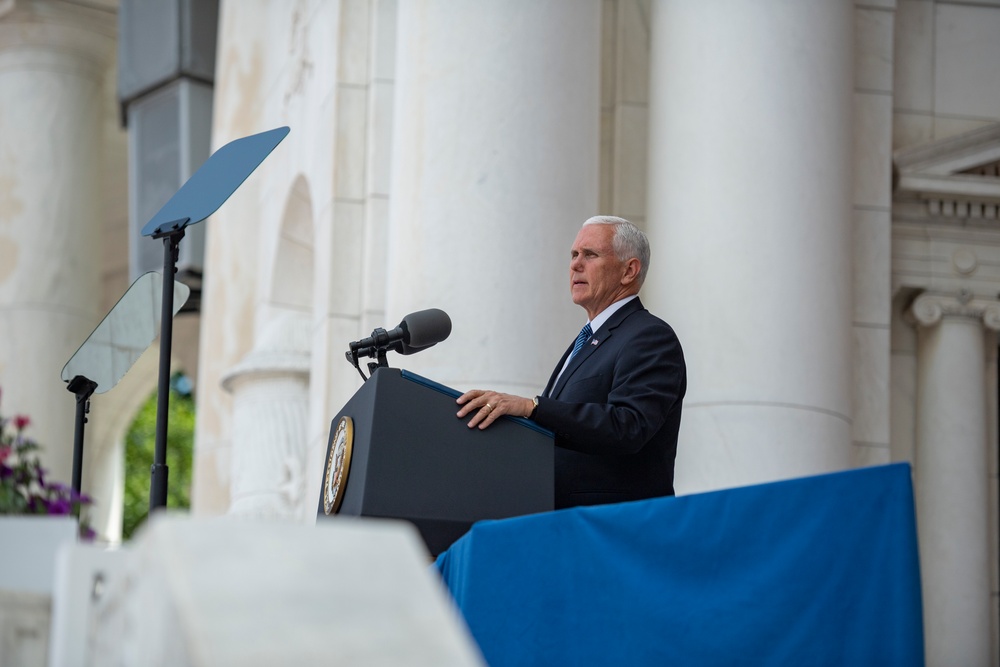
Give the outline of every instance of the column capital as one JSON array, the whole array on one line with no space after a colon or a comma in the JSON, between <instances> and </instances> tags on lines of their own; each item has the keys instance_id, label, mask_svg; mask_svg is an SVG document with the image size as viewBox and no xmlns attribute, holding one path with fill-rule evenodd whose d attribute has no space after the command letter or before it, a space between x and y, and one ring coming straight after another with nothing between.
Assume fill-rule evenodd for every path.
<instances>
[{"instance_id":1,"label":"column capital","mask_svg":"<svg viewBox=\"0 0 1000 667\"><path fill-rule=\"evenodd\" d=\"M227 392L234 393L247 382L266 384L270 381L289 379L296 379L308 384L310 373L310 319L302 313L279 312L273 315L269 322L263 327L253 348L240 362L226 372L221 379L221 385Z\"/></svg>"},{"instance_id":2,"label":"column capital","mask_svg":"<svg viewBox=\"0 0 1000 667\"><path fill-rule=\"evenodd\" d=\"M969 290L962 289L956 294L925 293L916 298L907 313L912 323L917 326L929 327L937 325L943 318L963 318L979 320L988 328L994 331L1000 331L1000 301L989 299L976 298Z\"/></svg>"}]
</instances>

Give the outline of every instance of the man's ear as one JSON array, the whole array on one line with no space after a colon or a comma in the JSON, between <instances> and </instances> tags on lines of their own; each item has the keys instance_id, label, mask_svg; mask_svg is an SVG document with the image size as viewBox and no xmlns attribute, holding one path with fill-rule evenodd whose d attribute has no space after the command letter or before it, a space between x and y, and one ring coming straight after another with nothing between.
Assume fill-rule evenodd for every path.
<instances>
[{"instance_id":1,"label":"man's ear","mask_svg":"<svg viewBox=\"0 0 1000 667\"><path fill-rule=\"evenodd\" d=\"M638 258L630 258L625 264L625 269L621 281L622 285L629 285L635 282L638 278L641 268L641 264Z\"/></svg>"}]
</instances>

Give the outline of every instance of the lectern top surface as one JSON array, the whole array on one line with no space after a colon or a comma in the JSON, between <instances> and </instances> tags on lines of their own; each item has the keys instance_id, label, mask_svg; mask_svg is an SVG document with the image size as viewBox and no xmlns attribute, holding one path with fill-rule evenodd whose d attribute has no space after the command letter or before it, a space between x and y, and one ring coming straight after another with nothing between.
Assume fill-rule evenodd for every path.
<instances>
[{"instance_id":1,"label":"lectern top surface","mask_svg":"<svg viewBox=\"0 0 1000 667\"><path fill-rule=\"evenodd\" d=\"M417 383L445 394L454 398L457 398L463 394L459 391L404 369L400 371L402 377L407 380ZM502 419L509 419L549 437L554 437L554 433L544 428L533 421L522 417L515 417L508 415L504 415Z\"/></svg>"}]
</instances>

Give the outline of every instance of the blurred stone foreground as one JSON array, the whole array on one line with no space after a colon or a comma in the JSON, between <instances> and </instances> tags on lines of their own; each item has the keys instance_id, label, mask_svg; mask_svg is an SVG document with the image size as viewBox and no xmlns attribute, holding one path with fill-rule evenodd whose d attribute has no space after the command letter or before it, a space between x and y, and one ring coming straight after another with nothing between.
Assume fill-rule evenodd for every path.
<instances>
[{"instance_id":1,"label":"blurred stone foreground","mask_svg":"<svg viewBox=\"0 0 1000 667\"><path fill-rule=\"evenodd\" d=\"M17 560L2 556L6 571L0 578L0 664L6 667L94 665L197 666L220 665L384 665L485 666L479 650L431 565L430 557L413 526L399 521L344 518L312 527L225 518L203 519L161 513L148 522L128 546L114 551L75 542L72 521L16 525L23 547ZM13 534L0 522L4 536Z\"/></svg>"}]
</instances>

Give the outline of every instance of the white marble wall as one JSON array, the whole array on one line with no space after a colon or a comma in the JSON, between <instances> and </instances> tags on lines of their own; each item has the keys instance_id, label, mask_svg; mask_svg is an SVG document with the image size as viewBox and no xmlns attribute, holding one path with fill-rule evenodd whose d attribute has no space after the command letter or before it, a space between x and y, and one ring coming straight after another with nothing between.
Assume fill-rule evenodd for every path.
<instances>
[{"instance_id":1,"label":"white marble wall","mask_svg":"<svg viewBox=\"0 0 1000 667\"><path fill-rule=\"evenodd\" d=\"M192 500L194 511L213 514L225 512L230 502L233 402L220 385L222 377L246 357L277 304L273 302L275 275L296 268L276 266L283 224L288 212L307 219L297 222L306 238L321 242L320 231L329 227L336 96L329 85L337 65L337 41L340 4L302 1L293 4L263 1L221 5L213 131L214 150L232 140L285 125L292 129L289 135L213 217L207 221L206 270L203 301L194 484Z\"/></svg>"},{"instance_id":2,"label":"white marble wall","mask_svg":"<svg viewBox=\"0 0 1000 667\"><path fill-rule=\"evenodd\" d=\"M1000 83L995 63L1000 62L1000 9L991 3L971 3L925 0L897 0L893 61L893 148L897 151L918 150L935 140L961 139L961 135L1000 121ZM895 306L893 325L891 437L893 459L913 461L919 475L917 424L921 418L917 402L920 389L917 370L920 361L913 324L899 315L921 290L956 296L963 288L978 296L992 298L1000 289L1000 277L991 269L1000 239L990 221L965 216L947 202L934 214L911 194L893 202L892 287ZM995 664L998 651L997 497L996 408L988 409L988 432L985 437L984 467L979 474L986 477L989 536L988 557L992 646L989 661ZM954 660L941 652L950 649L961 650L956 641L942 645L939 630L954 607L940 602L926 605L925 612L936 629L928 638L928 664L954 664ZM997 406L995 372L987 360L987 375L982 389L987 406ZM954 260L956 252L975 258L971 270L960 271ZM939 566L952 573L961 566L947 558ZM975 476L964 483L975 489L983 479ZM957 544L962 539L954 534L949 539ZM995 348L985 358L995 359ZM964 548L975 551L977 546L970 544ZM979 572L970 572L970 577L981 577Z\"/></svg>"},{"instance_id":3,"label":"white marble wall","mask_svg":"<svg viewBox=\"0 0 1000 667\"><path fill-rule=\"evenodd\" d=\"M992 3L968 3L943 0L897 0L894 58L895 83L893 130L893 148L903 148L954 135L996 121L1000 112L1000 72L995 65L1000 57L1000 41L996 37L1000 29L1000 14Z\"/></svg>"},{"instance_id":4,"label":"white marble wall","mask_svg":"<svg viewBox=\"0 0 1000 667\"><path fill-rule=\"evenodd\" d=\"M854 51L853 136L854 140L853 173L853 263L852 364L853 368L852 417L853 464L858 466L890 463L890 392L891 244L893 57L894 6L892 2L880 3L856 2L854 13Z\"/></svg>"},{"instance_id":5,"label":"white marble wall","mask_svg":"<svg viewBox=\"0 0 1000 667\"><path fill-rule=\"evenodd\" d=\"M936 140L954 138L1000 120L996 61L1000 61L1000 8L990 4L918 0L898 0L895 25L893 120L893 148L899 151L919 149ZM893 322L891 438L893 459L913 461L916 475L934 475L922 470L917 451L920 419L918 368L930 362L920 357L912 322L898 316L921 290L957 296L963 288L977 296L992 298L1000 288L1000 282L991 267L1000 237L986 220L964 219L947 201L936 216L910 194L893 202L892 285L897 314ZM987 500L988 546L963 545L967 553L980 553L988 547L987 564L967 572L969 579L958 587L977 581L991 590L989 637L997 637L997 541L996 372L989 361L982 391L988 410L981 470L963 483L965 489L984 488ZM951 664L969 642L964 640L948 640L942 626L958 616L954 606L941 598L939 581L925 603L928 625L928 664ZM954 525L922 528L923 535L944 529L943 540L958 544L963 538L948 531L963 524L945 521ZM958 270L954 255L973 257L971 270ZM920 504L929 504L922 483L915 488ZM997 665L998 646L994 638L988 659ZM995 350L990 350L985 359L995 360ZM983 567L991 575L985 584ZM948 566L933 561L928 567ZM982 647L978 637L971 644Z\"/></svg>"},{"instance_id":6,"label":"white marble wall","mask_svg":"<svg viewBox=\"0 0 1000 667\"><path fill-rule=\"evenodd\" d=\"M950 499L943 508L925 509L920 520L931 523L920 535L939 534L938 539L962 545L962 554L979 553L986 570L978 573L946 557L942 560L927 558L926 571L963 572L982 581L992 593L989 611L995 638L997 625L996 570L997 455L996 410L997 401L995 337L987 331L980 333L990 347L982 356L985 371L977 372L979 400L988 406L980 423L981 434L961 436L971 425L939 417L951 430L947 438L937 433L937 440L919 439L920 424L933 425L920 399L930 391L943 391L951 395L960 391L955 377L937 374L935 387L927 378L921 378L918 368L928 365L930 349L926 343L919 346L914 318L903 316L916 294L921 292L945 296L957 302L958 298L992 299L1000 289L1000 278L993 267L1000 259L1000 232L985 227L967 228L945 219L907 215L904 209L895 213L893 236L894 282L897 286L896 317L893 322L892 393L892 447L894 459L912 461L917 479L927 479L915 488L918 500L929 508L943 497ZM939 453L933 447L942 448L947 458L954 458L954 446L972 440L978 441L978 462L961 471L953 466L935 472L926 469ZM955 531L965 524L948 519L934 521L943 512L957 512L986 525L980 536L989 541L972 543ZM941 585L937 583L937 607L927 602L924 612L938 616L927 622L937 626L941 616L953 616L953 605L940 598ZM961 492L953 496L926 488L929 483L947 485L950 478ZM964 491L979 489L981 498L963 502ZM941 659L940 641L934 648L938 657L936 664L949 664ZM945 639L945 646L958 645ZM973 450L965 458L977 456Z\"/></svg>"},{"instance_id":7,"label":"white marble wall","mask_svg":"<svg viewBox=\"0 0 1000 667\"><path fill-rule=\"evenodd\" d=\"M232 467L232 403L219 387L219 378L246 356L265 323L277 312L289 307L307 316L311 323L311 363L307 420L307 498L317 497L330 419L357 388L361 379L342 357L347 344L384 325L384 287L396 10L393 0L353 0L342 2L266 2L223 4L216 91L215 144L281 125L289 125L291 134L211 221L207 261L218 278L206 277L206 310L211 313L202 330L203 363L200 370L194 506L198 512L217 513L227 508ZM264 59L258 46L263 42L270 46ZM312 271L303 273L305 252Z\"/></svg>"},{"instance_id":8,"label":"white marble wall","mask_svg":"<svg viewBox=\"0 0 1000 667\"><path fill-rule=\"evenodd\" d=\"M51 630L51 595L0 589L0 660L0 664L11 667L45 667L48 663L50 634Z\"/></svg>"},{"instance_id":9,"label":"white marble wall","mask_svg":"<svg viewBox=\"0 0 1000 667\"><path fill-rule=\"evenodd\" d=\"M317 501L332 418L361 384L361 378L343 357L349 342L369 335L375 327L394 327L400 316L385 312L385 284L389 203L397 4L395 0L354 0L342 4L337 52L336 91L336 128L334 152L332 202L329 214L333 224L317 224L317 292L314 303L312 366L308 436L307 505Z\"/></svg>"},{"instance_id":10,"label":"white marble wall","mask_svg":"<svg viewBox=\"0 0 1000 667\"><path fill-rule=\"evenodd\" d=\"M76 520L71 517L0 516L0 544L4 545L0 561L0 665L15 667L44 667L48 663L48 647L52 622L53 593L58 591L55 573L56 556L62 545L75 543L78 528Z\"/></svg>"},{"instance_id":11,"label":"white marble wall","mask_svg":"<svg viewBox=\"0 0 1000 667\"><path fill-rule=\"evenodd\" d=\"M603 0L601 79L601 145L600 174L601 179L599 209L603 213L622 216L644 229L646 220L649 96L648 92L650 31L649 17L651 9L651 0Z\"/></svg>"}]
</instances>

